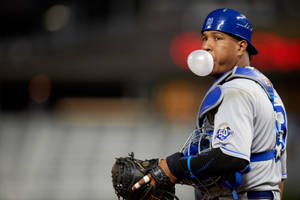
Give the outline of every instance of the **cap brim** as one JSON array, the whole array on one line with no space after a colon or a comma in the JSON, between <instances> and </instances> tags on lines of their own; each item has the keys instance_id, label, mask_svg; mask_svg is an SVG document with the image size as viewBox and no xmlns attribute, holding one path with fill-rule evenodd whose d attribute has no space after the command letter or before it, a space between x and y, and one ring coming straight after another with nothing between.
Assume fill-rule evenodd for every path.
<instances>
[{"instance_id":1,"label":"cap brim","mask_svg":"<svg viewBox=\"0 0 300 200\"><path fill-rule=\"evenodd\" d=\"M251 42L248 41L248 45L247 50L248 51L250 55L257 55L258 54L258 50L253 46Z\"/></svg>"}]
</instances>

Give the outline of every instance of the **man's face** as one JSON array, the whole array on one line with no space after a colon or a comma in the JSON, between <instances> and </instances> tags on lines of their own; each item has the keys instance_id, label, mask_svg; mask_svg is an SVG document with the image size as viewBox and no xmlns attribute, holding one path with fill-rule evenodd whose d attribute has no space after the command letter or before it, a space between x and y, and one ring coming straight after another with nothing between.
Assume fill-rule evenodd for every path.
<instances>
[{"instance_id":1,"label":"man's face","mask_svg":"<svg viewBox=\"0 0 300 200\"><path fill-rule=\"evenodd\" d=\"M202 45L202 49L208 51L213 56L214 62L214 67L212 72L211 75L220 75L232 69L237 63L241 52L240 51L240 44L239 46L240 41L224 33L217 31L204 31L202 34L202 38L203 42Z\"/></svg>"}]
</instances>

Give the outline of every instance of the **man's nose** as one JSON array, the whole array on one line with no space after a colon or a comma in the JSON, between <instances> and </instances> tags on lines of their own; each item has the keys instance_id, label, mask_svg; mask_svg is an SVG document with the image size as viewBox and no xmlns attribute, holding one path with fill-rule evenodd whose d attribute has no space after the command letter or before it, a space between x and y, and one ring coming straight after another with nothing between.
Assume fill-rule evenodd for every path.
<instances>
[{"instance_id":1,"label":"man's nose","mask_svg":"<svg viewBox=\"0 0 300 200\"><path fill-rule=\"evenodd\" d=\"M210 44L209 40L207 40L203 42L202 45L202 49L208 51L209 53L212 49L211 42Z\"/></svg>"}]
</instances>

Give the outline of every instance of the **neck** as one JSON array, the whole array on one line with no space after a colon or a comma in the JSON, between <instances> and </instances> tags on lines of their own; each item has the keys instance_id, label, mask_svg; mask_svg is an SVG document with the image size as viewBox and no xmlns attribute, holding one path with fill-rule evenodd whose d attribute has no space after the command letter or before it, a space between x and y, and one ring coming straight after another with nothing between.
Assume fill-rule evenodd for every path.
<instances>
[{"instance_id":1,"label":"neck","mask_svg":"<svg viewBox=\"0 0 300 200\"><path fill-rule=\"evenodd\" d=\"M212 76L216 78L219 78L220 77L226 72L233 69L236 65L237 66L243 67L250 66L250 61L248 52L244 52L243 54L238 60L235 65L231 66L228 66L227 70L226 70L221 73L214 73Z\"/></svg>"},{"instance_id":2,"label":"neck","mask_svg":"<svg viewBox=\"0 0 300 200\"><path fill-rule=\"evenodd\" d=\"M243 67L251 65L250 64L250 62L249 55L246 51L241 57L236 64L236 66L240 66Z\"/></svg>"}]
</instances>

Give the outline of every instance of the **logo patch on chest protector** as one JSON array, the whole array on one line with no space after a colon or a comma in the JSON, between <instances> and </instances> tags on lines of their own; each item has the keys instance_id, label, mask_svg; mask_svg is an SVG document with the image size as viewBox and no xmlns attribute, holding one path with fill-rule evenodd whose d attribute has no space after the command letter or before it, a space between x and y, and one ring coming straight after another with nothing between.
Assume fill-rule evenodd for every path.
<instances>
[{"instance_id":1,"label":"logo patch on chest protector","mask_svg":"<svg viewBox=\"0 0 300 200\"><path fill-rule=\"evenodd\" d=\"M216 138L217 138L221 141L223 141L231 135L233 134L233 132L228 125L225 124L225 125L220 126L220 127L217 132L216 134Z\"/></svg>"}]
</instances>

